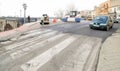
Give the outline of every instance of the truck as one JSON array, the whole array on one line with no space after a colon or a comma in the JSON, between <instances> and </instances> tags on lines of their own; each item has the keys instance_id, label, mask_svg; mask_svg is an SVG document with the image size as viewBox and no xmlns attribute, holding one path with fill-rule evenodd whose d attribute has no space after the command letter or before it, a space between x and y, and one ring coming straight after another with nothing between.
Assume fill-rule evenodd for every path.
<instances>
[{"instance_id":1,"label":"truck","mask_svg":"<svg viewBox=\"0 0 120 71\"><path fill-rule=\"evenodd\" d=\"M65 15L66 16L62 18L62 21L65 22L80 22L81 21L81 17L80 12L76 11L70 11L70 13Z\"/></svg>"},{"instance_id":2,"label":"truck","mask_svg":"<svg viewBox=\"0 0 120 71\"><path fill-rule=\"evenodd\" d=\"M47 14L43 14L43 15L40 22L41 25L49 24L49 16Z\"/></svg>"}]
</instances>

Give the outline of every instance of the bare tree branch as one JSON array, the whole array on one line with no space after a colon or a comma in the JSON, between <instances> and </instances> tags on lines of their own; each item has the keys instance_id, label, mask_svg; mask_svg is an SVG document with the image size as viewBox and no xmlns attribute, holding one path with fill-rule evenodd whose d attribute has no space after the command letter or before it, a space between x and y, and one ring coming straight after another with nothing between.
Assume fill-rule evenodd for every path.
<instances>
[{"instance_id":1,"label":"bare tree branch","mask_svg":"<svg viewBox=\"0 0 120 71\"><path fill-rule=\"evenodd\" d=\"M67 6L65 10L59 10L53 14L57 17L60 18L62 18L64 16L64 12L65 14L69 14L71 10L72 11L77 11L77 9L74 4L71 4Z\"/></svg>"},{"instance_id":2,"label":"bare tree branch","mask_svg":"<svg viewBox=\"0 0 120 71\"><path fill-rule=\"evenodd\" d=\"M77 11L77 9L74 4L70 4L70 6L69 4L65 11L67 15L68 13L69 15L70 11Z\"/></svg>"},{"instance_id":3,"label":"bare tree branch","mask_svg":"<svg viewBox=\"0 0 120 71\"><path fill-rule=\"evenodd\" d=\"M64 11L62 10L58 10L57 13L56 11L54 15L59 18L62 18L64 15Z\"/></svg>"}]
</instances>

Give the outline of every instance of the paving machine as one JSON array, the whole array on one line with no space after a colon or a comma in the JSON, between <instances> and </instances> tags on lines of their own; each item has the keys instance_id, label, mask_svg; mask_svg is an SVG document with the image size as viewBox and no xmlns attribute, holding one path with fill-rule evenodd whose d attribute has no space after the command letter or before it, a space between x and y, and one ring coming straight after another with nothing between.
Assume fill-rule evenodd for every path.
<instances>
[{"instance_id":1,"label":"paving machine","mask_svg":"<svg viewBox=\"0 0 120 71\"><path fill-rule=\"evenodd\" d=\"M81 16L79 12L77 11L70 11L70 13L66 15L64 15L66 16L62 18L62 21L65 22L80 22L81 20Z\"/></svg>"}]
</instances>

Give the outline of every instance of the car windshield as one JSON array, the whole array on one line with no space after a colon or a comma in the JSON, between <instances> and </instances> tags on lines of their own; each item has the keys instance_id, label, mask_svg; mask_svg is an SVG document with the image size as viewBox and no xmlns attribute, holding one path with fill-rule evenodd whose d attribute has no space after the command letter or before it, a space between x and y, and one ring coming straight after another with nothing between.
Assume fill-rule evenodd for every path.
<instances>
[{"instance_id":1,"label":"car windshield","mask_svg":"<svg viewBox=\"0 0 120 71\"><path fill-rule=\"evenodd\" d=\"M98 16L96 17L95 17L92 21L96 23L107 23L105 22L109 19L108 18L107 16Z\"/></svg>"}]
</instances>

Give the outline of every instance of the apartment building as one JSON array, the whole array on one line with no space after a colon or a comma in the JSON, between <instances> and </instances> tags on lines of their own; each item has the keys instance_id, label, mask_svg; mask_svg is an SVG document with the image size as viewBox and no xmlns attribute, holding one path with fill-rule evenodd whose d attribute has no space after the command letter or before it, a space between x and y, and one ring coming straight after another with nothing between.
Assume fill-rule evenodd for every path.
<instances>
[{"instance_id":1,"label":"apartment building","mask_svg":"<svg viewBox=\"0 0 120 71\"><path fill-rule=\"evenodd\" d=\"M86 18L87 20L88 17L92 17L92 11L90 10L82 10L84 11L80 11L81 16L82 18Z\"/></svg>"},{"instance_id":2,"label":"apartment building","mask_svg":"<svg viewBox=\"0 0 120 71\"><path fill-rule=\"evenodd\" d=\"M100 14L104 15L108 15L110 12L110 0L108 0L104 2L99 5L99 7L96 7L94 8L96 12L95 11L95 15L102 15Z\"/></svg>"},{"instance_id":3,"label":"apartment building","mask_svg":"<svg viewBox=\"0 0 120 71\"><path fill-rule=\"evenodd\" d=\"M114 14L114 16L116 19L120 19L120 0L110 0L110 14Z\"/></svg>"}]
</instances>

